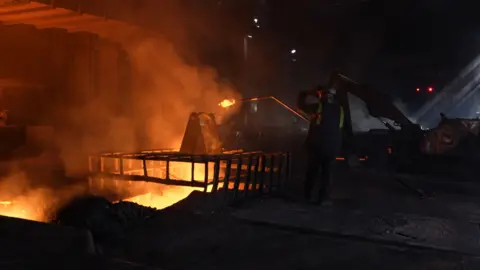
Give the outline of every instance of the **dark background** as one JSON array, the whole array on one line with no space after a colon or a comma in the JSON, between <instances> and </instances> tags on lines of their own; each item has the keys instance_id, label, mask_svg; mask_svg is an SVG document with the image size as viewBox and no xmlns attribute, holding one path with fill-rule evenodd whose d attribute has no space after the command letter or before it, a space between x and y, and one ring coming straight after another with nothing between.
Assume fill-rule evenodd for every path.
<instances>
[{"instance_id":1,"label":"dark background","mask_svg":"<svg viewBox=\"0 0 480 270\"><path fill-rule=\"evenodd\" d=\"M332 70L339 70L358 81L368 83L394 96L395 100L412 110L439 93L444 85L456 77L462 67L468 64L479 52L480 17L476 14L480 7L480 2L466 0L264 0L126 0L82 0L83 12L121 19L154 29L174 43L177 51L186 59L196 65L200 64L212 66L217 70L222 80L231 81L245 96L274 95L291 103L298 91L325 82ZM58 5L74 9L78 4L78 0L57 0ZM248 58L244 59L244 37L249 34L253 37L248 43ZM294 63L289 52L293 48L297 49ZM259 20L260 28L256 28L252 19L256 16ZM427 93L426 89L431 86L435 89L434 93ZM415 88L422 88L419 94Z\"/></svg>"},{"instance_id":2,"label":"dark background","mask_svg":"<svg viewBox=\"0 0 480 270\"><path fill-rule=\"evenodd\" d=\"M188 36L198 53L196 57L203 63L216 67L221 77L231 81L248 96L272 94L291 101L298 91L325 81L332 69L340 70L358 81L365 82L389 93L412 109L439 92L479 51L480 18L476 15L480 3L473 1L436 0L402 1L393 0L389 1L372 0L368 1L315 1L311 0L283 1L224 0L220 1L198 1L190 0L182 2L184 10L191 12L189 29L197 30L188 32L197 34ZM243 37L250 33L253 37L248 44L248 58L245 63L243 56ZM289 52L293 47L298 51L294 63ZM255 15L259 20L260 28L256 28L253 22ZM426 87L434 86L434 94L426 93ZM416 87L422 88L420 94L415 91Z\"/></svg>"}]
</instances>

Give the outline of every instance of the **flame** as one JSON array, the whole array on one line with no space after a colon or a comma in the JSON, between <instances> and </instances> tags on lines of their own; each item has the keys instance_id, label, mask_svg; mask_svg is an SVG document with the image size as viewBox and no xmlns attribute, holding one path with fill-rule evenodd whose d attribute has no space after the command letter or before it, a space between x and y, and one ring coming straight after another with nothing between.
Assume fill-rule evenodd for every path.
<instances>
[{"instance_id":1,"label":"flame","mask_svg":"<svg viewBox=\"0 0 480 270\"><path fill-rule=\"evenodd\" d=\"M223 108L227 108L232 106L237 102L233 99L224 99L223 101L219 103L219 106Z\"/></svg>"},{"instance_id":2,"label":"flame","mask_svg":"<svg viewBox=\"0 0 480 270\"><path fill-rule=\"evenodd\" d=\"M0 178L0 215L5 216L43 222L47 222L50 218L55 208L75 196L84 192L85 186L72 185L67 187L50 188L38 185L34 185L32 181L28 178L26 174L22 172L15 172L7 176Z\"/></svg>"},{"instance_id":3,"label":"flame","mask_svg":"<svg viewBox=\"0 0 480 270\"><path fill-rule=\"evenodd\" d=\"M66 190L34 189L26 183L22 183L23 177L16 175L0 183L0 190L4 191L0 195L3 199L0 203L0 215L44 222L48 220L51 212L59 202L64 202L80 193L78 189L70 188ZM145 206L155 208L160 210L171 206L187 197L195 190L204 191L204 188L194 187L176 186L134 181L114 180L110 183L105 179L104 192L116 191L120 194L125 194L122 200L136 203ZM204 182L206 172L205 164L199 163L194 166L192 175L192 166L191 162L170 162L170 174L169 178L173 180L191 180L193 175L195 181ZM166 175L165 165L160 161L155 161L154 166L148 171L149 175L164 178ZM208 163L208 180L212 182L214 171L214 162ZM143 169L137 170L135 167L130 170L126 169L125 174L136 175L143 173ZM225 164L220 164L220 169L219 176L221 180L225 177ZM209 185L206 192L211 192L213 185ZM219 183L218 188L223 188L222 183ZM103 194L101 189L98 195ZM243 189L242 184L239 189Z\"/></svg>"},{"instance_id":4,"label":"flame","mask_svg":"<svg viewBox=\"0 0 480 270\"><path fill-rule=\"evenodd\" d=\"M53 203L54 200L52 194L49 190L37 188L35 189L30 187L25 174L20 173L16 174L13 174L7 177L0 179L0 196L3 200L0 203L0 215L11 217L40 221L46 221L47 200Z\"/></svg>"},{"instance_id":5,"label":"flame","mask_svg":"<svg viewBox=\"0 0 480 270\"><path fill-rule=\"evenodd\" d=\"M40 221L45 221L45 217L44 213L41 209L36 206L32 204L28 204L24 202L17 203L14 201L0 201L0 215L11 217L31 220Z\"/></svg>"}]
</instances>

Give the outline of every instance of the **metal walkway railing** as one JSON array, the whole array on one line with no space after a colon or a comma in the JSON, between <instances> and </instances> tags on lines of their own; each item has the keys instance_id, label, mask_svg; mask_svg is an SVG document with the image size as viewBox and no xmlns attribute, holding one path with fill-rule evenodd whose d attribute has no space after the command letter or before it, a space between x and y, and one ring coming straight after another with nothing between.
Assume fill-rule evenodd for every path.
<instances>
[{"instance_id":1,"label":"metal walkway railing","mask_svg":"<svg viewBox=\"0 0 480 270\"><path fill-rule=\"evenodd\" d=\"M103 185L104 181L109 179L118 180L148 182L166 185L171 185L197 188L206 193L213 194L224 193L229 202L254 196L279 192L291 175L291 154L287 152L272 153L258 152L228 152L217 155L192 155L179 153L171 150L160 150L156 151L147 151L135 153L105 153L89 157L90 187Z\"/></svg>"}]
</instances>

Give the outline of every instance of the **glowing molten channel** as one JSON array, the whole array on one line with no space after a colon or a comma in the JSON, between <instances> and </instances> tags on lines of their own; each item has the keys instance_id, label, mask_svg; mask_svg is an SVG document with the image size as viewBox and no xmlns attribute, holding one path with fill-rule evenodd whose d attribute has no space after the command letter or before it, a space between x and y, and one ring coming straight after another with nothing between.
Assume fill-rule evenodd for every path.
<instances>
[{"instance_id":1,"label":"glowing molten channel","mask_svg":"<svg viewBox=\"0 0 480 270\"><path fill-rule=\"evenodd\" d=\"M124 199L124 201L133 202L143 206L154 208L161 210L171 206L175 204L189 196L192 192L199 188L184 187L175 186L169 187L164 189L161 193L148 192L144 194Z\"/></svg>"},{"instance_id":2,"label":"glowing molten channel","mask_svg":"<svg viewBox=\"0 0 480 270\"><path fill-rule=\"evenodd\" d=\"M124 201L133 202L143 206L155 208L160 210L169 207L186 198L195 190L201 191L205 190L203 188L195 187L176 186L153 183L149 183L129 181L120 181L116 181L116 187L121 189L128 190L139 195L133 196L122 200ZM195 164L192 175L192 164L189 162L170 162L169 169L169 178L172 180L185 180L190 181L194 177L195 181L204 182L206 172L204 164ZM166 177L166 171L164 165L160 162L158 162L157 166L150 166L148 173L153 176L164 178ZM214 165L212 162L208 167L208 179L212 181L214 172ZM125 174L135 175L143 173L143 170L130 170L125 172ZM220 169L219 176L224 178L224 170ZM213 186L209 185L206 192L211 192ZM220 182L219 189L223 186Z\"/></svg>"},{"instance_id":3,"label":"glowing molten channel","mask_svg":"<svg viewBox=\"0 0 480 270\"><path fill-rule=\"evenodd\" d=\"M38 221L48 221L48 214L61 202L67 201L76 195L81 194L81 190L69 189L64 191L60 190L42 189L35 189L26 184L19 185L22 181L21 177L12 177L2 183L1 187L5 194L0 194L0 197L5 198L0 204L0 215ZM114 190L124 195L123 191L128 191L124 194L131 194L136 196L130 196L126 195L124 201L134 202L141 205L158 209L163 209L173 205L186 198L195 190L203 191L203 188L165 185L153 183L117 180L109 184L105 183L104 188L99 193L105 192L107 194ZM169 176L170 180L185 180L190 181L194 175L195 181L204 182L206 172L204 164L195 164L192 175L192 166L191 162L171 162ZM166 178L166 168L164 162L156 161L150 168L148 172L151 176ZM214 172L214 162L208 163L208 179L212 181ZM126 174L134 175L143 173L143 169L139 170L134 168L129 171L125 171ZM224 176L224 168L221 167L219 174L221 180ZM212 187L211 184L206 192L211 192ZM219 183L218 188L223 188L222 183ZM22 192L16 193L12 192L19 189Z\"/></svg>"}]
</instances>

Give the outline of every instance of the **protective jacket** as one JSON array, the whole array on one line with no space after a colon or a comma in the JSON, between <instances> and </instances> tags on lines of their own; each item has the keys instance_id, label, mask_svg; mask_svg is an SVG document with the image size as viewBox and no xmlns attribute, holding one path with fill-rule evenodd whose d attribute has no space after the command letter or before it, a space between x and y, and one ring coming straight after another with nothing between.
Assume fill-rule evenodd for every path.
<instances>
[{"instance_id":1,"label":"protective jacket","mask_svg":"<svg viewBox=\"0 0 480 270\"><path fill-rule=\"evenodd\" d=\"M344 121L344 108L335 100L330 102L326 99L320 97L319 102L311 104L306 104L306 97L313 94L310 90L299 94L297 102L298 108L305 113L310 116L310 126L306 141L307 148L316 151L320 151L323 156L330 157L334 157L340 154L342 142L342 132Z\"/></svg>"}]
</instances>

